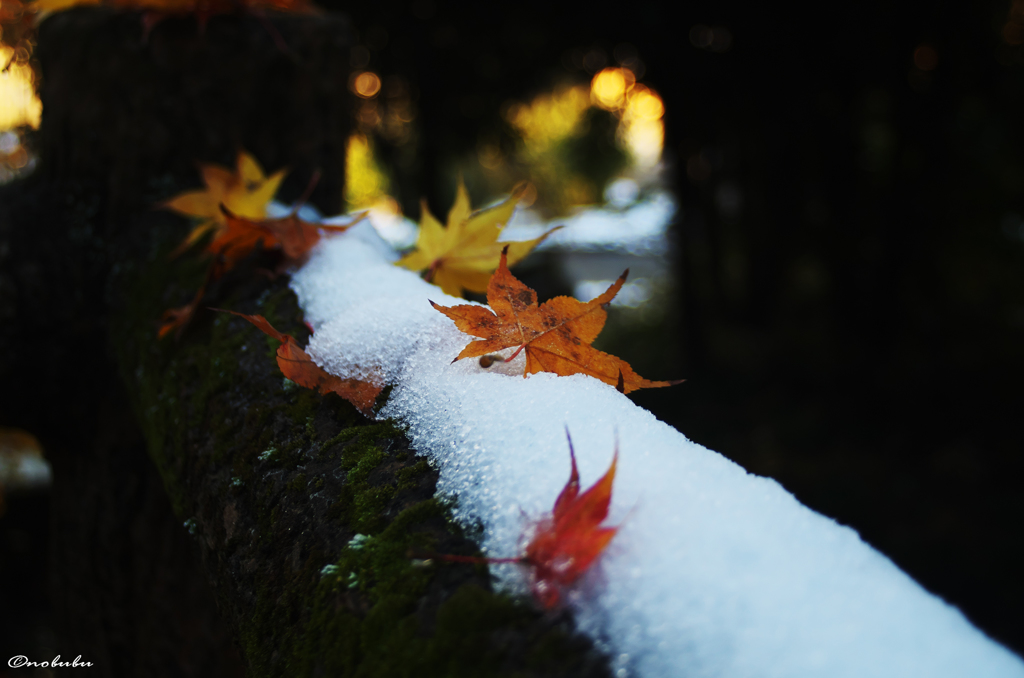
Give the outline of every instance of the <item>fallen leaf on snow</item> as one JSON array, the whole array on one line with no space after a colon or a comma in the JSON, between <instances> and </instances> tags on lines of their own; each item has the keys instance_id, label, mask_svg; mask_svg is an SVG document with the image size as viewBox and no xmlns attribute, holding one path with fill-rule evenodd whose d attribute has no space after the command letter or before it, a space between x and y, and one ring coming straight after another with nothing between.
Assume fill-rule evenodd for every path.
<instances>
[{"instance_id":1,"label":"fallen leaf on snow","mask_svg":"<svg viewBox=\"0 0 1024 678\"><path fill-rule=\"evenodd\" d=\"M280 333L261 315L248 315L224 309L210 309L236 315L250 322L266 334L282 343L277 352L277 362L283 375L300 386L316 390L322 394L335 393L351 403L366 416L373 416L372 408L378 395L382 391L382 387L371 383L355 379L345 379L328 373L316 364L312 360L290 335Z\"/></svg>"},{"instance_id":2,"label":"fallen leaf on snow","mask_svg":"<svg viewBox=\"0 0 1024 678\"><path fill-rule=\"evenodd\" d=\"M565 376L578 373L590 375L626 393L642 388L663 387L676 384L682 381L651 381L637 375L626 361L598 350L591 346L605 324L607 313L605 309L625 282L628 270L601 295L585 303L569 297L557 297L538 306L536 292L511 275L506 262L507 250L502 251L498 269L491 278L487 288L487 298L490 308L476 305L441 306L431 301L434 308L452 319L460 331L482 338L469 343L454 360L484 356L509 347L518 347L508 361L523 350L526 354L525 375L543 371Z\"/></svg>"},{"instance_id":3,"label":"fallen leaf on snow","mask_svg":"<svg viewBox=\"0 0 1024 678\"><path fill-rule=\"evenodd\" d=\"M448 295L461 296L464 289L476 292L483 292L504 248L508 250L509 265L514 265L556 229L552 229L540 237L532 240L500 244L497 240L503 227L508 223L522 194L522 189L516 191L504 202L489 209L471 213L469 197L464 185L460 180L455 203L448 215L446 228L429 212L425 200L422 205L422 216L416 249L395 264L414 271L426 271L426 279L440 287Z\"/></svg>"},{"instance_id":4,"label":"fallen leaf on snow","mask_svg":"<svg viewBox=\"0 0 1024 678\"><path fill-rule=\"evenodd\" d=\"M571 438L566 430L569 445L571 464L570 478L557 498L551 513L536 521L528 530L530 536L522 556L514 558L493 558L444 554L432 556L450 562L485 563L514 563L531 567L532 591L540 604L549 609L557 607L565 588L571 585L590 567L616 534L618 527L601 527L610 506L612 487L616 471L618 454L617 445L609 470L593 485L580 495L580 481Z\"/></svg>"}]
</instances>

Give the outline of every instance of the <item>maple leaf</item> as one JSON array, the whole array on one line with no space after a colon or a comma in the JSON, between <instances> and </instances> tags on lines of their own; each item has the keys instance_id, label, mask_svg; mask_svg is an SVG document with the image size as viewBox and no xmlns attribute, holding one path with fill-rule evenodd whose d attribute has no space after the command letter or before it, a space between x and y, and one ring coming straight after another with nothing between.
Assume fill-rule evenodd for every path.
<instances>
[{"instance_id":1,"label":"maple leaf","mask_svg":"<svg viewBox=\"0 0 1024 678\"><path fill-rule=\"evenodd\" d=\"M592 486L581 494L579 476L571 438L566 430L570 450L571 472L569 480L557 498L551 515L541 519L533 526L533 534L520 561L533 567L533 591L538 600L547 608L555 607L560 598L560 589L571 584L585 572L617 533L618 527L599 527L607 516L610 504L612 486L616 471L618 454L617 444L611 465L606 473Z\"/></svg>"},{"instance_id":2,"label":"maple leaf","mask_svg":"<svg viewBox=\"0 0 1024 678\"><path fill-rule=\"evenodd\" d=\"M226 227L206 246L208 251L218 256L223 261L223 272L229 269L259 246L264 250L280 249L285 257L284 267L303 263L309 252L320 240L322 231L340 233L366 218L367 212L359 213L347 224L335 225L307 222L297 217L298 207L288 215L279 219L253 220L238 216L222 205L221 209L226 219Z\"/></svg>"},{"instance_id":3,"label":"maple leaf","mask_svg":"<svg viewBox=\"0 0 1024 678\"><path fill-rule=\"evenodd\" d=\"M243 151L238 153L236 172L214 164L201 164L200 169L206 189L182 193L160 205L185 215L202 219L193 229L185 240L172 255L179 254L192 246L208 232L214 231L216 236L227 227L227 221L220 205L227 207L232 214L251 219L263 219L266 215L266 207L275 194L287 170L281 170L268 177L264 175L263 170L252 156Z\"/></svg>"},{"instance_id":4,"label":"maple leaf","mask_svg":"<svg viewBox=\"0 0 1024 678\"><path fill-rule=\"evenodd\" d=\"M215 266L211 264L207 269L204 279L192 301L181 307L166 310L162 315L158 336L161 340L174 330L175 338L179 339L186 326L190 323L205 293L207 286L216 274Z\"/></svg>"},{"instance_id":5,"label":"maple leaf","mask_svg":"<svg viewBox=\"0 0 1024 678\"><path fill-rule=\"evenodd\" d=\"M202 290L190 303L180 307L166 310L162 315L161 320L161 325L158 331L158 337L162 339L173 331L176 338L180 338L181 334L186 326L191 322L197 308L198 304L202 297Z\"/></svg>"},{"instance_id":6,"label":"maple leaf","mask_svg":"<svg viewBox=\"0 0 1024 678\"><path fill-rule=\"evenodd\" d=\"M295 339L289 335L278 332L262 315L248 315L224 309L210 309L216 311L227 312L245 319L265 333L282 343L277 352L277 362L283 375L300 386L316 390L322 394L335 393L351 403L366 416L372 417L375 400L382 390L381 386L355 379L346 379L330 374L314 363L305 351L299 347Z\"/></svg>"},{"instance_id":7,"label":"maple leaf","mask_svg":"<svg viewBox=\"0 0 1024 678\"><path fill-rule=\"evenodd\" d=\"M238 217L222 206L225 222L223 226L206 246L206 251L215 257L215 277L220 277L257 249L265 250L272 249L279 244L271 232L260 228L251 221Z\"/></svg>"},{"instance_id":8,"label":"maple leaf","mask_svg":"<svg viewBox=\"0 0 1024 678\"><path fill-rule=\"evenodd\" d=\"M612 462L607 472L592 486L580 495L579 475L571 438L566 430L570 453L571 465L570 477L556 500L551 514L536 521L528 530L530 537L521 556L513 558L495 558L441 554L432 556L442 560L477 564L514 563L531 567L532 587L535 597L544 607L551 609L560 602L562 589L571 585L587 570L616 534L618 527L601 527L610 506L612 487L617 467L618 451L617 441Z\"/></svg>"},{"instance_id":9,"label":"maple leaf","mask_svg":"<svg viewBox=\"0 0 1024 678\"><path fill-rule=\"evenodd\" d=\"M606 307L625 283L628 269L601 295L585 303L569 297L556 297L538 306L536 292L511 275L506 262L507 249L502 251L498 269L491 278L487 288L487 298L490 308L474 305L443 307L430 300L433 307L453 320L460 331L482 338L470 342L453 361L465 358L484 356L509 347L518 347L506 363L525 349L526 363L524 375L545 371L564 376L580 373L592 376L616 387L621 392L628 393L641 388L672 386L682 381L651 381L638 376L627 362L591 347L603 327L607 317Z\"/></svg>"},{"instance_id":10,"label":"maple leaf","mask_svg":"<svg viewBox=\"0 0 1024 678\"><path fill-rule=\"evenodd\" d=\"M414 271L426 271L426 279L440 287L442 291L453 296L462 296L463 289L478 292L486 291L490 276L496 266L503 247L508 247L510 265L518 262L558 227L533 240L509 243L497 243L502 228L508 223L526 186L514 191L508 200L492 208L472 213L468 193L460 179L455 202L448 215L446 228L429 212L426 202L422 202L422 216L416 249L395 264Z\"/></svg>"}]
</instances>

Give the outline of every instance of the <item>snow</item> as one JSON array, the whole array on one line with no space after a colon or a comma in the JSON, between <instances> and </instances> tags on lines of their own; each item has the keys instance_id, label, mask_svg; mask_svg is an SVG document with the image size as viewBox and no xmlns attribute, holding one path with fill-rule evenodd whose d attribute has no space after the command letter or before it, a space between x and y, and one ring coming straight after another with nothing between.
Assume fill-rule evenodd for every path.
<instances>
[{"instance_id":1,"label":"snow","mask_svg":"<svg viewBox=\"0 0 1024 678\"><path fill-rule=\"evenodd\" d=\"M366 210L367 218L382 239L392 247L399 250L412 248L417 240L419 229L418 224L383 206L373 206ZM314 206L305 203L298 209L297 216L306 221L334 225L345 225L352 221L353 215L347 214L324 218ZM267 218L282 218L291 214L293 206L272 200L266 207Z\"/></svg>"},{"instance_id":2,"label":"snow","mask_svg":"<svg viewBox=\"0 0 1024 678\"><path fill-rule=\"evenodd\" d=\"M48 462L40 456L31 454L6 454L0 453L0 490L5 489L11 490L34 489L48 487L52 481L52 470Z\"/></svg>"},{"instance_id":3,"label":"snow","mask_svg":"<svg viewBox=\"0 0 1024 678\"><path fill-rule=\"evenodd\" d=\"M586 376L560 377L545 373L522 378L522 358L484 370L476 360L451 361L470 339L428 304L428 298L443 305L461 304L411 272L391 265L398 255L366 222L341 235L325 239L291 283L315 332L307 352L328 371L345 376L379 374L395 387L381 415L404 422L414 448L440 470L439 491L457 498L456 519L466 526L483 525L483 551L495 557L518 555L527 522L550 510L570 471L566 428L572 435L584 488L606 471L617 442L620 456L608 524L622 526L606 552L567 595L579 624L611 658L617 676L831 676L1024 676L1024 662L973 627L958 610L927 592L851 530L804 507L775 481L753 475L716 453L694 443L610 387ZM492 566L500 587L529 595L528 571L517 565ZM644 375L655 379L680 375Z\"/></svg>"},{"instance_id":4,"label":"snow","mask_svg":"<svg viewBox=\"0 0 1024 678\"><path fill-rule=\"evenodd\" d=\"M539 245L538 249L571 249L575 251L617 251L632 254L661 254L667 249L667 228L677 210L674 198L664 190L656 191L644 199L634 202L636 195L633 188L618 188L629 180L619 180L610 187L610 205L619 208L595 207L580 208L567 218L548 221L532 210L517 210L499 239L503 241L527 240L538 237L555 225L564 226Z\"/></svg>"}]
</instances>

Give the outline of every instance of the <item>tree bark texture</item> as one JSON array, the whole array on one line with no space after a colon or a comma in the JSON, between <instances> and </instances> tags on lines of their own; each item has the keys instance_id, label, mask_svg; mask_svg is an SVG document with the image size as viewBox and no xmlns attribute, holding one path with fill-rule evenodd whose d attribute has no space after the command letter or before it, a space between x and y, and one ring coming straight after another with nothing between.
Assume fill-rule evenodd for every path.
<instances>
[{"instance_id":1,"label":"tree bark texture","mask_svg":"<svg viewBox=\"0 0 1024 678\"><path fill-rule=\"evenodd\" d=\"M493 593L485 567L423 563L418 553L475 553L474 541L450 521L449 506L434 496L437 476L393 422L371 422L335 395L322 396L285 381L276 366L274 343L240 318L201 309L180 340L156 338L161 311L189 302L202 280L206 264L194 255L171 259L169 254L189 230L185 220L153 205L199 185L195 162L232 165L239 149L254 153L266 170L292 169L280 193L287 200L301 194L315 168L324 173L311 201L329 214L340 210L350 115L347 85L351 28L343 16L271 17L214 17L202 31L193 18L166 19L144 38L139 15L73 9L42 23L37 52L42 74L43 124L34 141L41 159L35 174L0 190L0 422L25 428L40 436L53 467L51 568L58 651L94 662L95 673L112 676L607 675L607 660L574 630L569 613L541 613L529 602ZM265 315L278 329L306 339L300 311L271 254L253 256L210 288L203 304Z\"/></svg>"}]
</instances>

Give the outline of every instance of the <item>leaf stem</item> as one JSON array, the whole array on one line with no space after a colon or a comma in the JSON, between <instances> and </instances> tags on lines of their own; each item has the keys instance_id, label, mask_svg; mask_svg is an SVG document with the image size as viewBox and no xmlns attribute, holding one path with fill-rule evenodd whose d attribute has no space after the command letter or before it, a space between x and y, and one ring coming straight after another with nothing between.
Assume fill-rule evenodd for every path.
<instances>
[{"instance_id":1,"label":"leaf stem","mask_svg":"<svg viewBox=\"0 0 1024 678\"><path fill-rule=\"evenodd\" d=\"M526 344L524 343L519 346L514 353L504 360L506 363L510 362L525 348Z\"/></svg>"}]
</instances>

